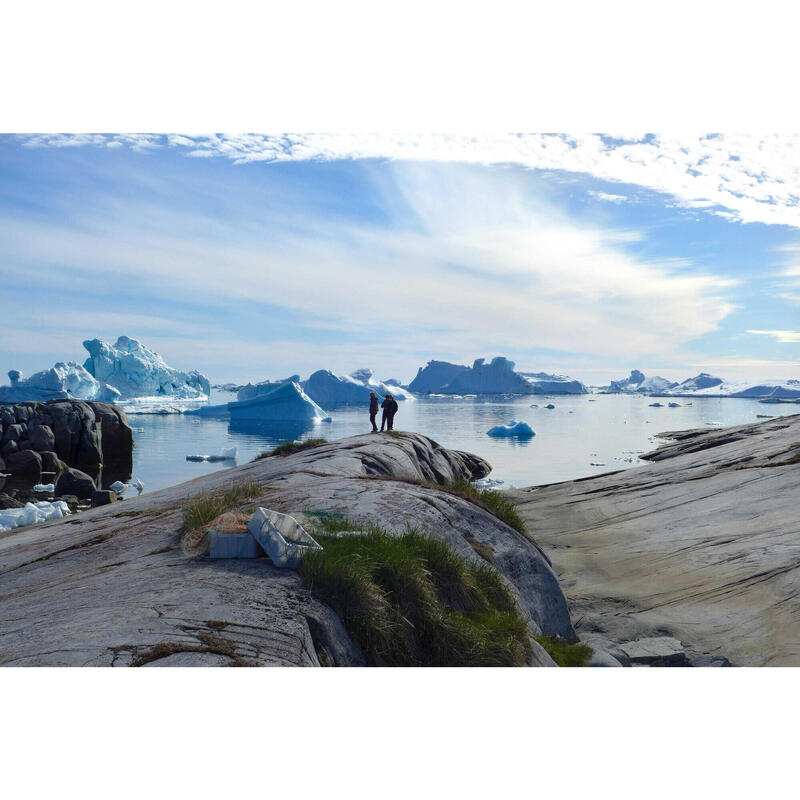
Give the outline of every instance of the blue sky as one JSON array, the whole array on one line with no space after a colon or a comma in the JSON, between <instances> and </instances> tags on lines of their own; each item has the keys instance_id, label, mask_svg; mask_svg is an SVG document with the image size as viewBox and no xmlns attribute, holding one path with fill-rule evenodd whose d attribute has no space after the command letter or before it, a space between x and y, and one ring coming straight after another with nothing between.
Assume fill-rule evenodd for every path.
<instances>
[{"instance_id":1,"label":"blue sky","mask_svg":"<svg viewBox=\"0 0 800 800\"><path fill-rule=\"evenodd\" d=\"M216 381L260 379L329 368L340 373L370 365L380 377L410 378L431 357L467 363L477 356L507 355L523 370L560 371L596 384L636 368L678 379L705 370L727 378L800 377L800 144L788 137L518 136L85 136L0 136L0 320L0 375L13 367L29 374L60 360L84 360L83 339L134 336L156 350L174 367L199 369Z\"/></svg>"}]
</instances>

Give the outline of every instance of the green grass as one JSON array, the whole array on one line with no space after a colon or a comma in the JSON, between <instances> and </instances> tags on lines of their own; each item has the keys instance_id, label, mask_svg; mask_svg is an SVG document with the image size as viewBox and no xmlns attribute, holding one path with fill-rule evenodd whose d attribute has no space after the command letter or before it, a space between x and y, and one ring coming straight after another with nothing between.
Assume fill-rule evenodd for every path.
<instances>
[{"instance_id":1,"label":"green grass","mask_svg":"<svg viewBox=\"0 0 800 800\"><path fill-rule=\"evenodd\" d=\"M288 441L281 444L270 451L263 452L253 459L255 461L274 456L288 456L304 450L322 445L328 443L325 438L311 438L304 441Z\"/></svg>"},{"instance_id":2,"label":"green grass","mask_svg":"<svg viewBox=\"0 0 800 800\"><path fill-rule=\"evenodd\" d=\"M445 543L409 528L403 535L391 536L378 527L363 528L336 515L314 515L317 525L315 534L324 550L307 554L299 567L300 576L314 595L334 608L371 666L512 666L525 664L532 653L527 624L499 573L490 565L469 563ZM361 533L338 536L332 531L344 529Z\"/></svg>"},{"instance_id":3,"label":"green grass","mask_svg":"<svg viewBox=\"0 0 800 800\"><path fill-rule=\"evenodd\" d=\"M564 667L586 667L592 655L592 649L587 645L582 643L568 644L552 637L543 635L534 637L537 642L542 646L559 666Z\"/></svg>"},{"instance_id":4,"label":"green grass","mask_svg":"<svg viewBox=\"0 0 800 800\"><path fill-rule=\"evenodd\" d=\"M184 531L190 531L196 530L211 522L221 514L263 494L263 488L258 482L243 480L233 484L221 491L213 493L203 492L190 499L183 509L183 515Z\"/></svg>"},{"instance_id":5,"label":"green grass","mask_svg":"<svg viewBox=\"0 0 800 800\"><path fill-rule=\"evenodd\" d=\"M459 479L446 484L443 488L447 491L462 497L479 505L519 532L525 535L525 528L524 523L515 506L504 497L502 492L489 489L483 489L476 487L466 479Z\"/></svg>"}]
</instances>

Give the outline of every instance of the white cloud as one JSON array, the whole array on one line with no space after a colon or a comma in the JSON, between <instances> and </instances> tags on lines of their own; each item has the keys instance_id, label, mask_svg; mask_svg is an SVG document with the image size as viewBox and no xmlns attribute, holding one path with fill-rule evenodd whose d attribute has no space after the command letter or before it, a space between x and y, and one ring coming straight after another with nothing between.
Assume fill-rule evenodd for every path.
<instances>
[{"instance_id":1,"label":"white cloud","mask_svg":"<svg viewBox=\"0 0 800 800\"><path fill-rule=\"evenodd\" d=\"M788 330L748 330L747 333L757 335L762 335L771 336L781 343L796 343L800 342L800 332Z\"/></svg>"},{"instance_id":2,"label":"white cloud","mask_svg":"<svg viewBox=\"0 0 800 800\"><path fill-rule=\"evenodd\" d=\"M588 194L597 199L616 204L620 204L626 201L628 198L622 195L611 194L599 191L595 191L589 190Z\"/></svg>"},{"instance_id":3,"label":"white cloud","mask_svg":"<svg viewBox=\"0 0 800 800\"><path fill-rule=\"evenodd\" d=\"M103 211L65 223L0 219L6 280L24 285L33 270L44 283L68 280L73 291L134 281L138 290L169 303L213 305L221 310L239 309L256 301L286 309L305 327L319 332L307 362L301 364L302 346L298 343L291 371L328 366L351 369L372 352L367 344L346 342L355 334L379 347L381 363L419 364L427 357L448 357L465 361L482 354L522 354L529 368L537 365L529 353L543 348L634 361L646 354L670 357L682 343L711 332L734 309L726 295L734 280L688 270L686 262L652 261L634 256L624 248L635 232L593 228L571 221L554 208L530 196L528 182L520 175L397 163L389 170L375 171L378 188L396 204L386 209L397 217L388 226L332 220L329 216L285 207L266 224L255 226L243 221L243 209L231 208L225 218L206 218L168 208L139 207L120 196ZM273 341L286 336L264 311L262 329L254 325L249 338L261 337L273 354L268 370L274 371L283 355ZM81 321L87 334L100 326L89 311ZM332 352L329 338L338 339L335 364L319 363ZM214 341L220 332L211 325L203 339Z\"/></svg>"},{"instance_id":4,"label":"white cloud","mask_svg":"<svg viewBox=\"0 0 800 800\"><path fill-rule=\"evenodd\" d=\"M671 196L680 205L709 211L733 220L800 227L800 135L754 135L655 136L622 139L591 134L573 136L561 134L449 135L288 134L271 136L256 134L159 137L151 134L101 136L88 134L23 136L28 146L69 146L102 144L108 139L119 141L140 150L164 144L184 148L192 157L226 157L236 163L378 158L382 159L519 165L524 167L584 173L605 180L636 185Z\"/></svg>"}]
</instances>

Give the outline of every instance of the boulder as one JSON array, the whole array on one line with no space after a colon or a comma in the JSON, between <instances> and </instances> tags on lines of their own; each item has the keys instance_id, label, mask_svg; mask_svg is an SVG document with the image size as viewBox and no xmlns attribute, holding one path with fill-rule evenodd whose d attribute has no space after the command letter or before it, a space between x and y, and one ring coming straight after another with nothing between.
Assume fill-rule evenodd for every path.
<instances>
[{"instance_id":1,"label":"boulder","mask_svg":"<svg viewBox=\"0 0 800 800\"><path fill-rule=\"evenodd\" d=\"M110 403L98 402L90 403L100 427L102 448L102 458L104 466L117 465L124 467L132 468L133 439L133 432L127 421L126 413Z\"/></svg>"},{"instance_id":2,"label":"boulder","mask_svg":"<svg viewBox=\"0 0 800 800\"><path fill-rule=\"evenodd\" d=\"M12 453L5 459L6 463L6 470L17 480L34 483L41 482L42 460L39 454L32 450L20 450L20 451Z\"/></svg>"},{"instance_id":3,"label":"boulder","mask_svg":"<svg viewBox=\"0 0 800 800\"><path fill-rule=\"evenodd\" d=\"M691 660L690 666L695 667L730 667L733 665L726 657L722 656L700 655Z\"/></svg>"},{"instance_id":4,"label":"boulder","mask_svg":"<svg viewBox=\"0 0 800 800\"><path fill-rule=\"evenodd\" d=\"M18 423L27 423L31 416L32 412L31 404L27 403L14 405L15 416Z\"/></svg>"},{"instance_id":5,"label":"boulder","mask_svg":"<svg viewBox=\"0 0 800 800\"><path fill-rule=\"evenodd\" d=\"M643 664L650 666L688 666L688 659L680 641L672 637L650 637L624 643L619 646L634 665Z\"/></svg>"},{"instance_id":6,"label":"boulder","mask_svg":"<svg viewBox=\"0 0 800 800\"><path fill-rule=\"evenodd\" d=\"M55 438L51 429L48 425L42 424L36 425L30 424L28 430L28 439L36 452L53 451L55 446Z\"/></svg>"},{"instance_id":7,"label":"boulder","mask_svg":"<svg viewBox=\"0 0 800 800\"><path fill-rule=\"evenodd\" d=\"M55 451L60 459L70 465L95 471L102 465L102 450L101 431L97 424L95 413L90 404L79 400L56 400L43 405L52 421L51 427L55 440Z\"/></svg>"},{"instance_id":8,"label":"boulder","mask_svg":"<svg viewBox=\"0 0 800 800\"><path fill-rule=\"evenodd\" d=\"M609 653L598 650L593 650L592 656L588 663L588 666L593 667L622 667L623 665L613 656Z\"/></svg>"},{"instance_id":9,"label":"boulder","mask_svg":"<svg viewBox=\"0 0 800 800\"><path fill-rule=\"evenodd\" d=\"M91 499L93 507L101 506L116 502L117 498L116 492L109 490L97 490L93 492Z\"/></svg>"},{"instance_id":10,"label":"boulder","mask_svg":"<svg viewBox=\"0 0 800 800\"><path fill-rule=\"evenodd\" d=\"M18 442L26 435L27 427L23 424L15 423L7 426L4 431L2 441L4 443L11 441Z\"/></svg>"},{"instance_id":11,"label":"boulder","mask_svg":"<svg viewBox=\"0 0 800 800\"><path fill-rule=\"evenodd\" d=\"M0 445L0 454L5 460L11 454L19 451L19 446L17 442L13 440L10 440Z\"/></svg>"},{"instance_id":12,"label":"boulder","mask_svg":"<svg viewBox=\"0 0 800 800\"><path fill-rule=\"evenodd\" d=\"M66 494L72 494L81 499L87 499L92 498L96 490L96 486L94 481L89 475L75 468L69 467L63 471L56 484L55 491L55 497L60 497Z\"/></svg>"},{"instance_id":13,"label":"boulder","mask_svg":"<svg viewBox=\"0 0 800 800\"><path fill-rule=\"evenodd\" d=\"M67 503L69 509L73 514L77 511L79 504L79 500L77 496L70 494L65 494L60 496L60 499Z\"/></svg>"},{"instance_id":14,"label":"boulder","mask_svg":"<svg viewBox=\"0 0 800 800\"><path fill-rule=\"evenodd\" d=\"M4 493L0 493L0 510L3 510L15 508L23 508L25 504L15 499Z\"/></svg>"},{"instance_id":15,"label":"boulder","mask_svg":"<svg viewBox=\"0 0 800 800\"><path fill-rule=\"evenodd\" d=\"M15 423L16 419L15 415L12 409L7 406L0 406L0 426L4 427Z\"/></svg>"},{"instance_id":16,"label":"boulder","mask_svg":"<svg viewBox=\"0 0 800 800\"><path fill-rule=\"evenodd\" d=\"M43 474L47 473L48 479L52 479L51 482L55 482L66 466L63 462L59 460L55 452L49 451L45 451L40 453L42 461L42 470Z\"/></svg>"}]
</instances>

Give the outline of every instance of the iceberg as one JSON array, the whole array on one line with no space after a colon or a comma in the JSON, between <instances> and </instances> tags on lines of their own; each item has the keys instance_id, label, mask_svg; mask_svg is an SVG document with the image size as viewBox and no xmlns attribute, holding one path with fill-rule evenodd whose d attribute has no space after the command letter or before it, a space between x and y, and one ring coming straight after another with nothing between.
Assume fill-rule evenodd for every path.
<instances>
[{"instance_id":1,"label":"iceberg","mask_svg":"<svg viewBox=\"0 0 800 800\"><path fill-rule=\"evenodd\" d=\"M313 400L306 394L297 382L292 381L285 383L281 383L270 391L243 401L235 401L220 405L208 406L183 411L185 416L195 416L228 419L233 423L263 422L294 423L316 423L331 420L330 416ZM216 458L212 456L186 456L190 460L203 460Z\"/></svg>"},{"instance_id":2,"label":"iceberg","mask_svg":"<svg viewBox=\"0 0 800 800\"><path fill-rule=\"evenodd\" d=\"M373 391L382 398L387 394L392 394L396 401L414 400L413 394L395 379L380 381L374 379L372 371L367 368L362 368L350 374L349 378L361 384L371 391Z\"/></svg>"},{"instance_id":3,"label":"iceberg","mask_svg":"<svg viewBox=\"0 0 800 800\"><path fill-rule=\"evenodd\" d=\"M274 381L267 380L254 384L250 383L238 389L237 394L237 400L242 401L248 400L261 395L266 394L286 383L291 382L300 383L300 375L294 375L285 379Z\"/></svg>"},{"instance_id":4,"label":"iceberg","mask_svg":"<svg viewBox=\"0 0 800 800\"><path fill-rule=\"evenodd\" d=\"M210 384L207 378L195 370L183 372L168 366L160 356L137 340L121 335L113 346L96 339L84 341L83 345L90 354L83 366L99 382L110 384L119 391L122 399L146 397L169 397L179 399L206 399L210 394Z\"/></svg>"},{"instance_id":5,"label":"iceberg","mask_svg":"<svg viewBox=\"0 0 800 800\"><path fill-rule=\"evenodd\" d=\"M472 367L431 360L425 368L420 368L416 377L409 385L409 390L416 392L446 394L584 394L589 392L584 384L566 376L541 372L519 373L514 371L515 363L504 357L498 355L487 364L484 358L475 359Z\"/></svg>"},{"instance_id":6,"label":"iceberg","mask_svg":"<svg viewBox=\"0 0 800 800\"><path fill-rule=\"evenodd\" d=\"M330 416L313 400L306 394L298 383L293 381L282 385L266 394L257 396L249 400L227 403L231 421L247 421L306 422L317 422L330 421Z\"/></svg>"},{"instance_id":7,"label":"iceberg","mask_svg":"<svg viewBox=\"0 0 800 800\"><path fill-rule=\"evenodd\" d=\"M520 373L530 384L534 394L588 394L589 390L582 382L562 375L539 372L540 373Z\"/></svg>"},{"instance_id":8,"label":"iceberg","mask_svg":"<svg viewBox=\"0 0 800 800\"><path fill-rule=\"evenodd\" d=\"M611 381L608 387L603 387L603 391L610 393L629 393L662 394L677 386L678 384L660 376L656 376L646 377L639 369L633 369L627 379Z\"/></svg>"},{"instance_id":9,"label":"iceberg","mask_svg":"<svg viewBox=\"0 0 800 800\"><path fill-rule=\"evenodd\" d=\"M430 360L424 368L420 367L416 376L409 385L408 389L413 392L426 394L433 393L440 393L460 374L469 370L469 367L442 361Z\"/></svg>"},{"instance_id":10,"label":"iceberg","mask_svg":"<svg viewBox=\"0 0 800 800\"><path fill-rule=\"evenodd\" d=\"M10 404L29 401L46 401L52 399L76 399L112 402L120 396L120 392L114 387L100 382L82 366L76 362L58 362L51 368L36 373L25 379L18 370L9 370L10 385L0 387L0 403Z\"/></svg>"},{"instance_id":11,"label":"iceberg","mask_svg":"<svg viewBox=\"0 0 800 800\"><path fill-rule=\"evenodd\" d=\"M496 438L508 438L529 439L536 435L531 427L525 422L511 419L507 424L494 426L487 431L487 435Z\"/></svg>"},{"instance_id":12,"label":"iceberg","mask_svg":"<svg viewBox=\"0 0 800 800\"><path fill-rule=\"evenodd\" d=\"M723 384L723 379L711 375L707 373L701 373L688 379L673 387L671 394L694 393L703 390L707 390L716 388Z\"/></svg>"}]
</instances>

